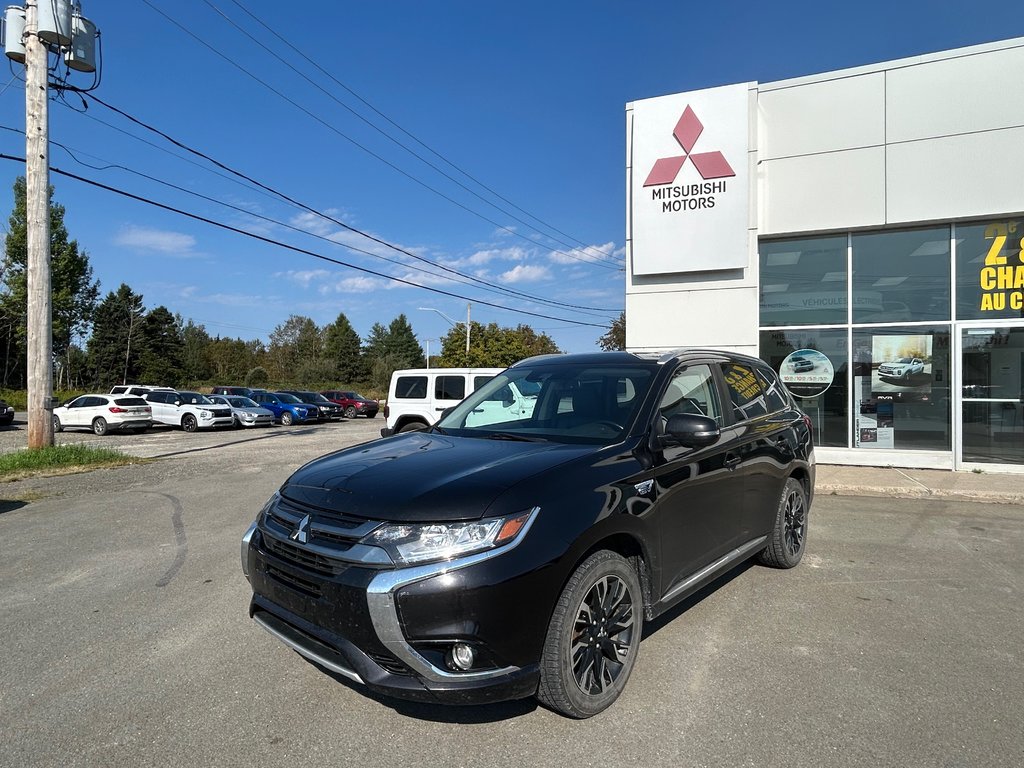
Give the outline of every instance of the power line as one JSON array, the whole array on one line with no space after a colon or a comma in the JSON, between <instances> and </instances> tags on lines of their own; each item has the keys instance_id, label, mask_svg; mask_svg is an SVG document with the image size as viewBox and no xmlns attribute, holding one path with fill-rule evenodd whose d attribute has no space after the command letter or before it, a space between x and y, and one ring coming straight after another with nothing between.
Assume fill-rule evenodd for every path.
<instances>
[{"instance_id":1,"label":"power line","mask_svg":"<svg viewBox=\"0 0 1024 768\"><path fill-rule=\"evenodd\" d=\"M254 74L152 4L149 0L141 0L149 7L209 50L270 91L332 132L389 167L398 173L456 206L497 228L534 245L535 241L511 228L502 224L467 206L423 181L357 141ZM622 271L622 264L601 259L585 259L568 252L552 249L552 251L581 262L616 271ZM102 104L101 100L92 95L95 100Z\"/></svg>"},{"instance_id":2,"label":"power line","mask_svg":"<svg viewBox=\"0 0 1024 768\"><path fill-rule=\"evenodd\" d=\"M355 117L453 183L491 207L529 228L568 248L576 250L577 246L538 230L531 224L497 205L461 182L346 104L245 30L210 0L202 1L246 37ZM549 229L572 240L584 250L596 251L596 256L603 260L607 258L606 254L546 222L507 199L413 135L319 65L293 44L235 0L230 0L241 10L277 39L383 119L455 170L495 197Z\"/></svg>"},{"instance_id":3,"label":"power line","mask_svg":"<svg viewBox=\"0 0 1024 768\"><path fill-rule=\"evenodd\" d=\"M296 207L332 222L351 232L392 250L455 275L478 282L480 279L428 259L361 230L295 199L278 190L259 181L174 138L157 128L104 101L92 93L84 95L134 123L160 136L174 145L211 163L229 173L264 190ZM564 302L557 302L562 306L575 310L606 313L614 311L607 308L571 304ZM503 286L495 286L504 291L519 295L527 299L545 302L551 301ZM380 255L364 252L372 256ZM481 281L487 284L494 286L486 281Z\"/></svg>"},{"instance_id":4,"label":"power line","mask_svg":"<svg viewBox=\"0 0 1024 768\"><path fill-rule=\"evenodd\" d=\"M593 323L553 316L521 309L517 309L421 284L337 259L306 249L243 230L239 228L144 197L51 166L51 172L79 181L88 185L198 221L265 243L387 280L457 299L496 309L580 326L606 328L603 324ZM4 159L24 163L26 159L0 152L0 159Z\"/></svg>"},{"instance_id":5,"label":"power line","mask_svg":"<svg viewBox=\"0 0 1024 768\"><path fill-rule=\"evenodd\" d=\"M572 305L507 289L484 280L468 276L468 280L448 276L356 247L345 243L340 243L326 236L278 220L194 191L120 164L112 163L96 156L88 155L109 164L102 166L93 165L78 158L73 150L62 143L51 140L51 144L62 149L76 162L91 169L101 171L112 169L118 169L177 191L289 230L318 239L336 246L345 248L353 252L381 259L406 269L413 269L424 274L467 285L476 282L483 290L512 298L524 298L557 308L568 308L583 314L599 317L603 315L572 309ZM18 133L23 133L17 129L0 125L0 129Z\"/></svg>"}]
</instances>

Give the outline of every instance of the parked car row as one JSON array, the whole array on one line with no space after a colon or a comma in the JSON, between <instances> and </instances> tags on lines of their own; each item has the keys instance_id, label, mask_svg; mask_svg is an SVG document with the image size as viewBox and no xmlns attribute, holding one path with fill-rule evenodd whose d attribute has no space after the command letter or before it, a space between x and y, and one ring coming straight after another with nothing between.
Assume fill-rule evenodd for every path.
<instances>
[{"instance_id":1,"label":"parked car row","mask_svg":"<svg viewBox=\"0 0 1024 768\"><path fill-rule=\"evenodd\" d=\"M287 426L304 423L340 421L347 409L316 392L299 390L274 392L237 387L216 387L213 395L159 386L133 384L115 386L108 394L84 394L54 408L52 418L54 432L75 428L90 429L99 436L111 431L143 431L156 424L178 427L187 432L220 427L247 427L268 426L277 423ZM0 424L13 422L14 410L2 402L0 406Z\"/></svg>"}]
</instances>

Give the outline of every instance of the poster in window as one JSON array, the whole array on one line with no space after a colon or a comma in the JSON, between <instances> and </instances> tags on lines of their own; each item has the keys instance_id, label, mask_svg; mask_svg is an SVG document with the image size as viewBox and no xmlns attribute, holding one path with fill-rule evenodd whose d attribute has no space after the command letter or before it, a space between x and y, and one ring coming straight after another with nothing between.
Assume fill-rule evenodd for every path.
<instances>
[{"instance_id":1,"label":"poster in window","mask_svg":"<svg viewBox=\"0 0 1024 768\"><path fill-rule=\"evenodd\" d=\"M871 392L873 398L899 402L929 400L933 381L933 338L931 334L905 334L895 335L877 334L872 337L871 364Z\"/></svg>"},{"instance_id":2,"label":"poster in window","mask_svg":"<svg viewBox=\"0 0 1024 768\"><path fill-rule=\"evenodd\" d=\"M800 398L815 398L825 392L833 383L835 376L834 366L829 358L821 352L813 349L798 349L788 355L781 363L779 372L781 381L794 396Z\"/></svg>"}]
</instances>

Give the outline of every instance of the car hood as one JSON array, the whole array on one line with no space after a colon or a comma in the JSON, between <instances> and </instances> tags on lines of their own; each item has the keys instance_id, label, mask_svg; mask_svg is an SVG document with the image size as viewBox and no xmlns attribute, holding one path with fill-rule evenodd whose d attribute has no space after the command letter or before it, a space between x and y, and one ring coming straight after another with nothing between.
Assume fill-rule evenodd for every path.
<instances>
[{"instance_id":1,"label":"car hood","mask_svg":"<svg viewBox=\"0 0 1024 768\"><path fill-rule=\"evenodd\" d=\"M489 506L503 492L525 479L563 463L599 450L599 446L478 439L414 432L343 450L317 459L296 471L281 488L281 495L298 503L346 515L374 519L415 522L477 519L486 515Z\"/></svg>"}]
</instances>

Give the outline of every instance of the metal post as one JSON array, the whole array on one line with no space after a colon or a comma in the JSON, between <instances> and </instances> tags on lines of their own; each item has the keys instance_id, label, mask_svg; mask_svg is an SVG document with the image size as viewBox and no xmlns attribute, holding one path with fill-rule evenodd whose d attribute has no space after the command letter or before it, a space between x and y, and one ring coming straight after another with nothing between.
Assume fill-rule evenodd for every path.
<instances>
[{"instance_id":1,"label":"metal post","mask_svg":"<svg viewBox=\"0 0 1024 768\"><path fill-rule=\"evenodd\" d=\"M466 338L466 345L467 365L469 364L470 338L470 312L471 304L467 302Z\"/></svg>"},{"instance_id":2,"label":"metal post","mask_svg":"<svg viewBox=\"0 0 1024 768\"><path fill-rule=\"evenodd\" d=\"M38 37L38 0L29 0L26 4L25 44L26 50L26 213L27 235L27 378L28 400L28 448L39 448L54 445L53 427L49 408L53 394L52 367L52 325L51 304L48 128L48 48Z\"/></svg>"}]
</instances>

